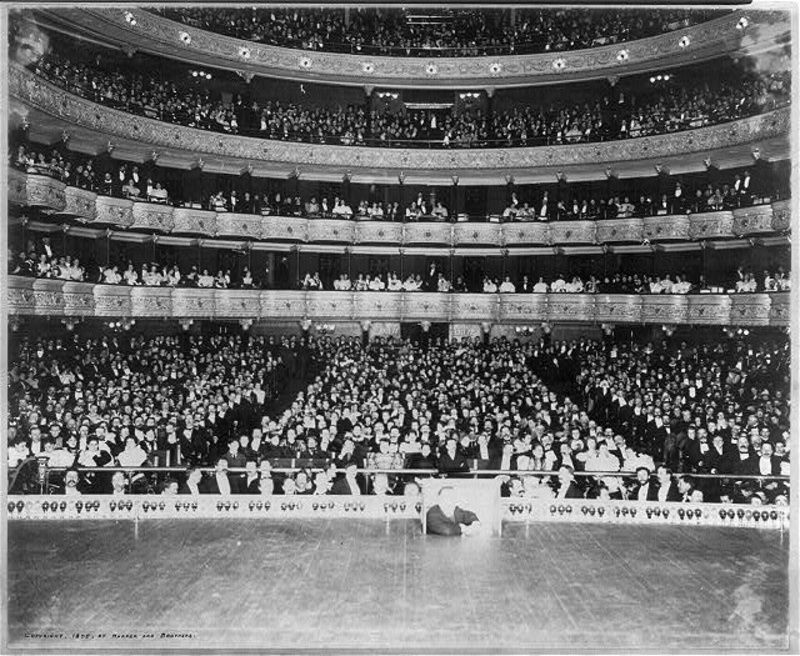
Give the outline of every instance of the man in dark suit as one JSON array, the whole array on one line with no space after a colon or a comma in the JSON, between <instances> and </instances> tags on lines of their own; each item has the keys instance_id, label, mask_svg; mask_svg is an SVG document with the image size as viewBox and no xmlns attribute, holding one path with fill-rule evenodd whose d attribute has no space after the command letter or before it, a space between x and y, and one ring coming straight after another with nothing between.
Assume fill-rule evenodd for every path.
<instances>
[{"instance_id":1,"label":"man in dark suit","mask_svg":"<svg viewBox=\"0 0 800 656\"><path fill-rule=\"evenodd\" d=\"M630 500L647 501L653 501L657 500L657 495L658 487L651 479L651 471L646 467L638 467L636 470L637 481L636 485L631 489Z\"/></svg>"},{"instance_id":2,"label":"man in dark suit","mask_svg":"<svg viewBox=\"0 0 800 656\"><path fill-rule=\"evenodd\" d=\"M672 477L672 472L668 467L661 465L657 470L657 476L659 484L656 496L655 501L664 502L681 501L681 495Z\"/></svg>"},{"instance_id":3,"label":"man in dark suit","mask_svg":"<svg viewBox=\"0 0 800 656\"><path fill-rule=\"evenodd\" d=\"M220 458L217 463L214 475L210 477L206 480L205 492L208 494L221 494L226 495L239 493L239 477L230 477L228 473L228 464L226 458Z\"/></svg>"},{"instance_id":4,"label":"man in dark suit","mask_svg":"<svg viewBox=\"0 0 800 656\"><path fill-rule=\"evenodd\" d=\"M556 498L563 499L572 499L583 498L583 495L574 478L574 470L569 465L562 465L559 470L558 478L559 484L556 493Z\"/></svg>"},{"instance_id":5,"label":"man in dark suit","mask_svg":"<svg viewBox=\"0 0 800 656\"><path fill-rule=\"evenodd\" d=\"M466 459L463 454L458 451L458 444L454 436L447 439L445 447L440 453L438 463L438 467L439 471L444 473L455 472L461 472L468 471L469 469Z\"/></svg>"},{"instance_id":6,"label":"man in dark suit","mask_svg":"<svg viewBox=\"0 0 800 656\"><path fill-rule=\"evenodd\" d=\"M344 475L340 475L335 479L330 492L333 495L359 495L363 494L360 484L357 479L357 465L351 461L346 465Z\"/></svg>"},{"instance_id":7,"label":"man in dark suit","mask_svg":"<svg viewBox=\"0 0 800 656\"><path fill-rule=\"evenodd\" d=\"M476 514L468 510L463 509L456 505L453 494L454 491L452 487L446 485L439 489L437 504L428 509L426 516L426 533L445 536L456 536L473 534L480 526L480 520Z\"/></svg>"},{"instance_id":8,"label":"man in dark suit","mask_svg":"<svg viewBox=\"0 0 800 656\"><path fill-rule=\"evenodd\" d=\"M187 479L186 482L179 486L178 495L191 495L196 496L202 493L203 491L201 483L202 473L199 469L193 468L188 471Z\"/></svg>"},{"instance_id":9,"label":"man in dark suit","mask_svg":"<svg viewBox=\"0 0 800 656\"><path fill-rule=\"evenodd\" d=\"M244 478L241 482L239 493L246 494L261 494L260 483L260 475L257 469L257 462L253 459L248 459L245 465L246 473Z\"/></svg>"}]
</instances>

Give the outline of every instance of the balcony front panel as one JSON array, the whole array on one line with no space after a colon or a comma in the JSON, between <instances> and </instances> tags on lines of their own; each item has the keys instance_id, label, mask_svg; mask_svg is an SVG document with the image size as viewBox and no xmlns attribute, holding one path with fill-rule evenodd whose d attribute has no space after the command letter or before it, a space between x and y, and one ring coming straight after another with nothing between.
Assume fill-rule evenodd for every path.
<instances>
[{"instance_id":1,"label":"balcony front panel","mask_svg":"<svg viewBox=\"0 0 800 656\"><path fill-rule=\"evenodd\" d=\"M190 208L174 208L174 225L173 232L178 233L212 235L218 230L217 223L217 213L212 211L207 211Z\"/></svg>"},{"instance_id":2,"label":"balcony front panel","mask_svg":"<svg viewBox=\"0 0 800 656\"><path fill-rule=\"evenodd\" d=\"M679 216L650 217L641 221L642 225L642 234L643 238L653 241L662 240L690 240L690 228L691 220L687 215Z\"/></svg>"},{"instance_id":3,"label":"balcony front panel","mask_svg":"<svg viewBox=\"0 0 800 656\"><path fill-rule=\"evenodd\" d=\"M399 244L403 242L403 224L399 223L364 221L359 221L355 223L354 232L354 243L395 244Z\"/></svg>"},{"instance_id":4,"label":"balcony front panel","mask_svg":"<svg viewBox=\"0 0 800 656\"><path fill-rule=\"evenodd\" d=\"M771 205L759 205L759 206L739 208L733 211L733 230L734 234L744 236L761 233L768 233L773 231L773 214Z\"/></svg>"},{"instance_id":5,"label":"balcony front panel","mask_svg":"<svg viewBox=\"0 0 800 656\"><path fill-rule=\"evenodd\" d=\"M494 321L501 313L501 299L499 295L495 294L476 294L455 294L450 296L450 306L451 316L455 319L462 319L469 318L471 321L490 322Z\"/></svg>"},{"instance_id":6,"label":"balcony front panel","mask_svg":"<svg viewBox=\"0 0 800 656\"><path fill-rule=\"evenodd\" d=\"M638 295L610 294L597 294L595 298L595 320L599 323L641 323L644 312L645 299L652 298Z\"/></svg>"},{"instance_id":7,"label":"balcony front panel","mask_svg":"<svg viewBox=\"0 0 800 656\"><path fill-rule=\"evenodd\" d=\"M534 322L541 321L545 318L549 317L548 304L548 294L534 294L530 295L512 294L505 294L500 296L499 301L499 309L498 318L500 322L519 323Z\"/></svg>"},{"instance_id":8,"label":"balcony front panel","mask_svg":"<svg viewBox=\"0 0 800 656\"><path fill-rule=\"evenodd\" d=\"M596 242L596 224L591 221L564 221L550 224L550 232L548 240L550 243L565 244L592 244Z\"/></svg>"},{"instance_id":9,"label":"balcony front panel","mask_svg":"<svg viewBox=\"0 0 800 656\"><path fill-rule=\"evenodd\" d=\"M334 242L353 243L355 239L356 226L353 222L330 219L316 219L307 222L306 241L311 242Z\"/></svg>"},{"instance_id":10,"label":"balcony front panel","mask_svg":"<svg viewBox=\"0 0 800 656\"><path fill-rule=\"evenodd\" d=\"M718 325L790 325L790 293L668 295L590 294L455 294L412 292L329 292L234 290L112 286L13 276L9 277L8 301L10 314L47 316L150 317L228 319L260 319L290 321L415 321L508 324L530 324L543 321L580 323Z\"/></svg>"},{"instance_id":11,"label":"balcony front panel","mask_svg":"<svg viewBox=\"0 0 800 656\"><path fill-rule=\"evenodd\" d=\"M173 315L173 296L169 288L152 287L135 287L130 290L131 315L135 317L169 317Z\"/></svg>"},{"instance_id":12,"label":"balcony front panel","mask_svg":"<svg viewBox=\"0 0 800 656\"><path fill-rule=\"evenodd\" d=\"M713 212L697 214L690 216L689 235L691 239L700 240L717 238L722 237L729 237L733 235L734 218L732 212L728 211Z\"/></svg>"},{"instance_id":13,"label":"balcony front panel","mask_svg":"<svg viewBox=\"0 0 800 656\"><path fill-rule=\"evenodd\" d=\"M502 229L500 228L500 224L494 223L456 223L453 227L453 244L462 246L469 245L486 245L499 246L505 243Z\"/></svg>"},{"instance_id":14,"label":"balcony front panel","mask_svg":"<svg viewBox=\"0 0 800 656\"><path fill-rule=\"evenodd\" d=\"M588 317L594 318L595 314L595 299L593 295L577 294L550 294L548 301L548 314L547 319L554 321L565 322L579 322L583 321Z\"/></svg>"},{"instance_id":15,"label":"balcony front panel","mask_svg":"<svg viewBox=\"0 0 800 656\"><path fill-rule=\"evenodd\" d=\"M186 289L180 288L173 290L173 316L181 318L201 318L219 316L217 313L213 291L209 289Z\"/></svg>"},{"instance_id":16,"label":"balcony front panel","mask_svg":"<svg viewBox=\"0 0 800 656\"><path fill-rule=\"evenodd\" d=\"M642 323L667 325L670 324L679 324L686 323L687 309L687 297L682 295L654 295L647 298L647 302L641 303L640 318Z\"/></svg>"},{"instance_id":17,"label":"balcony front panel","mask_svg":"<svg viewBox=\"0 0 800 656\"><path fill-rule=\"evenodd\" d=\"M517 55L440 58L344 54L296 49L251 42L199 29L142 10L134 10L136 24L132 26L118 8L94 9L50 10L56 19L67 20L84 31L133 48L198 64L215 66L238 71L243 75L262 75L301 80L313 80L359 85L425 86L459 88L482 86L504 87L628 74L658 66L662 63L686 63L738 49L747 52L791 30L789 13L750 10L731 13L716 19L664 34L617 44L572 51ZM746 35L736 26L743 15L751 23ZM688 37L690 47L681 46L683 37Z\"/></svg>"},{"instance_id":18,"label":"balcony front panel","mask_svg":"<svg viewBox=\"0 0 800 656\"><path fill-rule=\"evenodd\" d=\"M598 222L596 229L596 239L597 243L629 242L638 242L642 240L643 229L642 220L635 218L628 218L624 219L615 219Z\"/></svg>"},{"instance_id":19,"label":"balcony front panel","mask_svg":"<svg viewBox=\"0 0 800 656\"><path fill-rule=\"evenodd\" d=\"M93 222L96 218L96 208L97 194L90 191L70 186L67 186L65 190L65 206L63 211L58 213L65 216L71 216L87 222Z\"/></svg>"},{"instance_id":20,"label":"balcony front panel","mask_svg":"<svg viewBox=\"0 0 800 656\"><path fill-rule=\"evenodd\" d=\"M451 316L450 304L452 296L442 293L409 292L403 294L402 317L404 321L414 321L445 322L450 320Z\"/></svg>"},{"instance_id":21,"label":"balcony front panel","mask_svg":"<svg viewBox=\"0 0 800 656\"><path fill-rule=\"evenodd\" d=\"M95 215L95 222L109 225L117 228L126 229L130 227L134 222L133 209L134 202L128 200L105 196L98 196L95 205L96 210Z\"/></svg>"},{"instance_id":22,"label":"balcony front panel","mask_svg":"<svg viewBox=\"0 0 800 656\"><path fill-rule=\"evenodd\" d=\"M403 292L361 293L352 292L351 296L353 309L353 318L360 320L385 319L389 320L398 318L403 311ZM326 296L325 291L316 295L320 297Z\"/></svg>"},{"instance_id":23,"label":"balcony front panel","mask_svg":"<svg viewBox=\"0 0 800 656\"><path fill-rule=\"evenodd\" d=\"M215 290L214 294L215 314L233 318L252 318L259 315L261 308L260 292L256 290Z\"/></svg>"},{"instance_id":24,"label":"balcony front panel","mask_svg":"<svg viewBox=\"0 0 800 656\"><path fill-rule=\"evenodd\" d=\"M308 293L299 291L265 291L260 294L261 318L290 320L295 319L303 319L307 317L311 318L308 313L308 309L309 297ZM347 314L343 314L342 317L347 318Z\"/></svg>"},{"instance_id":25,"label":"balcony front panel","mask_svg":"<svg viewBox=\"0 0 800 656\"><path fill-rule=\"evenodd\" d=\"M423 223L409 223L403 224L403 241L407 244L428 244L443 245L452 243L452 229L450 223L441 223L425 222Z\"/></svg>"},{"instance_id":26,"label":"balcony front panel","mask_svg":"<svg viewBox=\"0 0 800 656\"><path fill-rule=\"evenodd\" d=\"M686 318L686 322L690 324L713 324L724 325L732 323L731 316L731 298L726 295L708 295L702 294L687 297Z\"/></svg>"},{"instance_id":27,"label":"balcony front panel","mask_svg":"<svg viewBox=\"0 0 800 656\"><path fill-rule=\"evenodd\" d=\"M776 201L772 203L772 230L778 232L786 231L790 229L791 225L791 200L787 199L785 200Z\"/></svg>"},{"instance_id":28,"label":"balcony front panel","mask_svg":"<svg viewBox=\"0 0 800 656\"><path fill-rule=\"evenodd\" d=\"M132 292L134 288L129 288L114 286L96 285L93 290L95 306L95 315L99 317L135 317L132 299ZM173 309L173 316L177 316L175 313Z\"/></svg>"},{"instance_id":29,"label":"balcony front panel","mask_svg":"<svg viewBox=\"0 0 800 656\"><path fill-rule=\"evenodd\" d=\"M704 153L789 135L791 109L786 107L763 114L719 125L668 134L605 142L541 147L438 150L302 144L233 135L219 135L198 129L169 124L102 106L64 91L17 64L9 65L9 93L25 105L70 124L85 128L104 138L119 138L171 152L226 158L239 164L243 161L267 163L288 170L311 165L314 170L335 172L340 180L343 170L373 176L378 172L396 174L401 171L435 175L463 172L463 176L501 172L518 174L523 178L531 169L579 166L591 161L598 166L657 158L681 156L690 153Z\"/></svg>"},{"instance_id":30,"label":"balcony front panel","mask_svg":"<svg viewBox=\"0 0 800 656\"><path fill-rule=\"evenodd\" d=\"M730 320L733 324L740 325L751 325L758 326L769 325L770 321L770 305L767 301L768 294L742 294L731 296Z\"/></svg>"},{"instance_id":31,"label":"balcony front panel","mask_svg":"<svg viewBox=\"0 0 800 656\"><path fill-rule=\"evenodd\" d=\"M174 229L173 208L153 203L143 203L135 202L132 209L133 222L130 227L134 229L148 231L170 232Z\"/></svg>"},{"instance_id":32,"label":"balcony front panel","mask_svg":"<svg viewBox=\"0 0 800 656\"><path fill-rule=\"evenodd\" d=\"M332 291L307 295L306 312L310 318L322 320L339 320L352 318L358 311L354 308L354 294L351 292L343 292Z\"/></svg>"},{"instance_id":33,"label":"balcony front panel","mask_svg":"<svg viewBox=\"0 0 800 656\"><path fill-rule=\"evenodd\" d=\"M62 292L64 300L64 314L67 316L93 316L96 314L95 301L93 290L86 288L85 283L70 282L66 282L63 286Z\"/></svg>"}]
</instances>

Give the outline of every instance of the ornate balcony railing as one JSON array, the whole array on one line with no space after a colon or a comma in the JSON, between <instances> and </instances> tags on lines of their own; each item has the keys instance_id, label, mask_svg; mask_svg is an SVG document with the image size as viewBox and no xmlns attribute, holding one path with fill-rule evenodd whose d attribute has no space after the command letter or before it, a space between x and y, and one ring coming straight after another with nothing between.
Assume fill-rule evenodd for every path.
<instances>
[{"instance_id":1,"label":"ornate balcony railing","mask_svg":"<svg viewBox=\"0 0 800 656\"><path fill-rule=\"evenodd\" d=\"M252 241L308 243L407 245L433 245L439 247L594 244L650 241L722 239L787 231L790 227L790 199L767 204L709 213L592 221L481 223L412 222L408 223L362 220L308 219L293 217L223 213L142 202L98 195L45 176L25 173L12 169L9 173L9 201L17 205L38 208L60 216L77 218L86 225L101 225L125 230L235 238Z\"/></svg>"},{"instance_id":2,"label":"ornate balcony railing","mask_svg":"<svg viewBox=\"0 0 800 656\"><path fill-rule=\"evenodd\" d=\"M151 52L165 57L235 70L245 78L260 75L302 80L314 80L357 85L383 85L444 88L503 87L624 75L668 65L694 62L736 50L756 50L777 37L790 32L790 13L777 11L736 11L720 18L665 34L618 44L574 51L519 55L464 57L396 57L311 51L254 43L188 26L145 11L125 8L50 10L51 20L68 24L74 29L102 36L129 49Z\"/></svg>"},{"instance_id":3,"label":"ornate balcony railing","mask_svg":"<svg viewBox=\"0 0 800 656\"><path fill-rule=\"evenodd\" d=\"M258 519L266 522L272 519L303 518L339 519L360 518L389 520L421 518L422 499L391 496L299 496L215 495L205 494L200 496L130 495L87 495L66 497L62 495L11 495L5 500L8 519L12 521L97 520L122 520L141 521L149 519ZM537 499L509 498L502 500L501 515L503 521L532 523L549 522L702 526L717 526L788 530L790 510L787 506L753 506L726 504L632 501L609 501L582 499Z\"/></svg>"},{"instance_id":4,"label":"ornate balcony railing","mask_svg":"<svg viewBox=\"0 0 800 656\"><path fill-rule=\"evenodd\" d=\"M24 104L67 123L107 137L118 138L179 154L225 157L240 163L245 161L266 163L289 170L304 166L315 171L335 171L340 180L343 171L358 172L372 179L378 173L412 171L418 174L443 175L458 172L465 181L479 173L491 176L499 171L526 176L531 169L577 166L590 162L597 165L682 156L689 153L703 153L704 158L709 152L778 137L788 137L791 109L786 107L763 114L723 124L663 135L597 143L521 148L499 148L446 150L392 149L346 146L305 144L207 132L199 129L174 125L105 107L67 92L13 62L9 67L9 94Z\"/></svg>"},{"instance_id":5,"label":"ornate balcony railing","mask_svg":"<svg viewBox=\"0 0 800 656\"><path fill-rule=\"evenodd\" d=\"M10 315L140 318L265 319L287 323L317 320L348 322L356 321L411 322L446 322L504 324L529 324L535 322L557 322L682 325L788 326L790 319L790 293L664 295L586 294L457 294L410 292L369 292L245 290L120 286L12 276L8 277L7 303Z\"/></svg>"}]
</instances>

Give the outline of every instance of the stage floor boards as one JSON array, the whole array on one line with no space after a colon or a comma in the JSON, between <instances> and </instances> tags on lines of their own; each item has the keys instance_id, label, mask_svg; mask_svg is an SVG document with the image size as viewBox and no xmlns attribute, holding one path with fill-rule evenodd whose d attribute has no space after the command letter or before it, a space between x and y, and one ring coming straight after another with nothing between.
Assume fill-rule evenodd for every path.
<instances>
[{"instance_id":1,"label":"stage floor boards","mask_svg":"<svg viewBox=\"0 0 800 656\"><path fill-rule=\"evenodd\" d=\"M358 648L452 649L460 651L496 649L636 649L648 646L662 650L782 650L787 648L788 534L746 529L545 523L531 525L505 524L503 538L440 538L421 535L419 521L346 520L152 520L140 522L136 540L132 522L8 522L9 646L30 648L167 647ZM25 638L25 633L66 632L67 638ZM112 633L140 635L154 633L153 639L112 638ZM190 638L158 639L161 632L192 634ZM92 633L92 639L71 638L72 633Z\"/></svg>"}]
</instances>

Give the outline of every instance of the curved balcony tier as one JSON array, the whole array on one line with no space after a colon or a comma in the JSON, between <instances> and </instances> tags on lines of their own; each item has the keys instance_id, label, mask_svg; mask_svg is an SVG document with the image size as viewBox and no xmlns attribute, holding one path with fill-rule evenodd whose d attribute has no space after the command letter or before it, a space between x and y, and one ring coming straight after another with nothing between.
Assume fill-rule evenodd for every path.
<instances>
[{"instance_id":1,"label":"curved balcony tier","mask_svg":"<svg viewBox=\"0 0 800 656\"><path fill-rule=\"evenodd\" d=\"M16 206L37 208L45 213L78 220L82 224L143 233L146 239L153 232L176 235L193 235L207 237L226 237L255 242L279 242L291 244L315 244L421 246L428 248L511 247L523 245L567 246L679 241L721 240L786 232L790 228L791 200L782 200L767 204L707 213L589 221L483 223L475 222L416 222L404 223L377 221L287 217L218 212L143 202L98 195L45 176L24 173L11 169L9 173L9 201Z\"/></svg>"},{"instance_id":2,"label":"curved balcony tier","mask_svg":"<svg viewBox=\"0 0 800 656\"><path fill-rule=\"evenodd\" d=\"M460 184L503 184L510 175L520 184L551 178L555 170L564 170L574 180L602 177L605 166L612 166L622 175L641 175L656 162L665 164L677 173L701 169L703 157L714 156L723 168L749 164L751 149L758 144L765 156L776 158L788 157L791 107L784 107L767 113L719 125L668 134L605 142L543 147L441 150L397 149L308 144L213 133L189 127L178 126L108 108L66 92L17 64L9 65L9 90L13 105L28 115L31 124L41 123L58 135L67 128L77 143L83 140L97 143L98 137L109 139L132 159L157 150L163 165L189 168L201 157L210 170L235 171L252 164L255 175L298 175L340 181L345 172L358 181L386 182L403 172L409 183L419 180L431 184L452 184L451 176L459 176ZM696 152L696 158L685 157Z\"/></svg>"},{"instance_id":3,"label":"curved balcony tier","mask_svg":"<svg viewBox=\"0 0 800 656\"><path fill-rule=\"evenodd\" d=\"M455 294L412 292L325 292L258 290L227 290L155 287L132 287L29 278L10 275L8 279L8 308L11 315L142 318L250 319L284 323L311 321L449 322L510 325L543 322L681 325L789 326L790 320L790 292L730 295L714 294L681 295L571 294Z\"/></svg>"},{"instance_id":4,"label":"curved balcony tier","mask_svg":"<svg viewBox=\"0 0 800 656\"><path fill-rule=\"evenodd\" d=\"M127 50L138 50L195 64L238 71L245 79L256 75L363 86L388 85L398 87L464 88L469 87L498 88L618 76L660 68L669 68L731 52L759 52L777 43L791 33L790 12L746 10L732 12L726 16L673 32L629 42L581 50L540 54L449 58L399 57L342 54L319 51L309 51L255 43L202 30L141 10L116 7L83 9L51 9L41 12L48 21L69 32L88 34Z\"/></svg>"}]
</instances>

